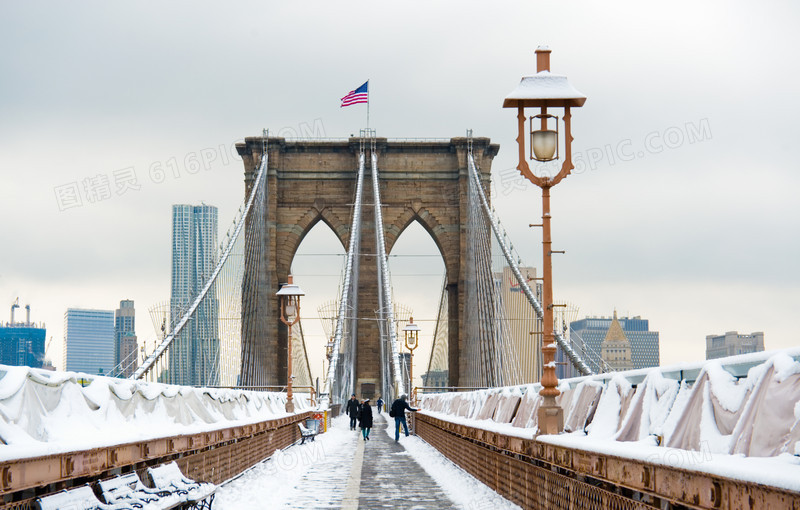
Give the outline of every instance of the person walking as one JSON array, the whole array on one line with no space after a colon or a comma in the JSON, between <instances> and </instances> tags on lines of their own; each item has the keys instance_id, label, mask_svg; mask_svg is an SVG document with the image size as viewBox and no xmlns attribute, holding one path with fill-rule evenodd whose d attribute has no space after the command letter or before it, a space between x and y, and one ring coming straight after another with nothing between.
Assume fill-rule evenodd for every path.
<instances>
[{"instance_id":1,"label":"person walking","mask_svg":"<svg viewBox=\"0 0 800 510\"><path fill-rule=\"evenodd\" d=\"M383 405L384 405L384 402L381 397L379 397L376 403L378 414L381 414Z\"/></svg>"},{"instance_id":2,"label":"person walking","mask_svg":"<svg viewBox=\"0 0 800 510\"><path fill-rule=\"evenodd\" d=\"M400 429L400 425L402 424L406 437L410 436L409 435L405 414L405 410L415 412L419 409L415 409L409 406L406 395L401 395L401 397L397 399L392 403L390 411L390 417L393 417L395 421L395 441L399 441Z\"/></svg>"},{"instance_id":3,"label":"person walking","mask_svg":"<svg viewBox=\"0 0 800 510\"><path fill-rule=\"evenodd\" d=\"M355 394L352 394L350 400L348 400L346 408L346 413L350 418L350 430L356 430L356 422L359 415L360 405L357 399Z\"/></svg>"},{"instance_id":4,"label":"person walking","mask_svg":"<svg viewBox=\"0 0 800 510\"><path fill-rule=\"evenodd\" d=\"M373 416L372 411L369 400L367 397L363 402L360 408L359 415L359 421L362 432L363 439L366 441L369 440L369 436L370 430L373 424Z\"/></svg>"}]
</instances>

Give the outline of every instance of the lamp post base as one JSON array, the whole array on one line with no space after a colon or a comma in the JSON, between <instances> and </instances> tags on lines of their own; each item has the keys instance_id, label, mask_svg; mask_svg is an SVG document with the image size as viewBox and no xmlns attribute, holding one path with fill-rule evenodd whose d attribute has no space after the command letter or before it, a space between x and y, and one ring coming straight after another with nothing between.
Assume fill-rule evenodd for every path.
<instances>
[{"instance_id":1,"label":"lamp post base","mask_svg":"<svg viewBox=\"0 0 800 510\"><path fill-rule=\"evenodd\" d=\"M558 434L562 432L564 428L564 422L563 409L556 404L540 406L538 410L538 426L541 434Z\"/></svg>"},{"instance_id":2,"label":"lamp post base","mask_svg":"<svg viewBox=\"0 0 800 510\"><path fill-rule=\"evenodd\" d=\"M294 413L295 409L295 407L292 399L288 399L286 403L285 408L286 412L290 413Z\"/></svg>"}]
</instances>

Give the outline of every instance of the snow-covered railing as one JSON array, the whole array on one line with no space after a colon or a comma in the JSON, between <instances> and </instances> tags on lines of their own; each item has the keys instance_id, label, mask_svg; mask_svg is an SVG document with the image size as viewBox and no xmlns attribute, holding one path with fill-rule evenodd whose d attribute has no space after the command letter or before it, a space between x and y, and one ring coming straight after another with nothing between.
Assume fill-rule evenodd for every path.
<instances>
[{"instance_id":1,"label":"snow-covered railing","mask_svg":"<svg viewBox=\"0 0 800 510\"><path fill-rule=\"evenodd\" d=\"M800 348L781 351L755 353L714 360L560 380L558 401L564 410L566 431L587 434L595 439L626 442L647 440L679 449L698 450L708 447L712 453L752 456L774 456L784 453L795 454L795 444L800 448ZM420 407L437 415L453 417L461 422L533 436L538 432L536 412L541 386L537 384L457 393L424 394L420 398ZM768 422L759 417L764 413ZM767 433L759 427L768 427Z\"/></svg>"},{"instance_id":2,"label":"snow-covered railing","mask_svg":"<svg viewBox=\"0 0 800 510\"><path fill-rule=\"evenodd\" d=\"M584 456L627 458L646 466L656 465L704 472L720 479L745 481L795 492L800 496L800 353L800 348L756 353L714 360L582 377L560 381L558 402L564 410L565 433L555 435L538 435L539 384L456 393L423 394L418 400L423 414L448 423L514 438L533 440L579 452Z\"/></svg>"},{"instance_id":3,"label":"snow-covered railing","mask_svg":"<svg viewBox=\"0 0 800 510\"><path fill-rule=\"evenodd\" d=\"M55 372L38 369L0 365L0 439L4 444L0 449L0 461L87 449L183 434L206 432L290 416L285 410L286 393L213 388L198 388L107 377L70 372ZM312 410L308 394L295 394L296 414Z\"/></svg>"}]
</instances>

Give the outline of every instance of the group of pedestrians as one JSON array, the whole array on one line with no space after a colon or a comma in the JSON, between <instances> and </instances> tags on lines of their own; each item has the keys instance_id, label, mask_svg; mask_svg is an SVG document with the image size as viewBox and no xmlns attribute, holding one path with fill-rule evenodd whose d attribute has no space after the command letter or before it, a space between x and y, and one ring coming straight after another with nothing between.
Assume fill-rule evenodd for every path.
<instances>
[{"instance_id":1,"label":"group of pedestrians","mask_svg":"<svg viewBox=\"0 0 800 510\"><path fill-rule=\"evenodd\" d=\"M346 405L346 413L350 418L350 430L356 430L356 426L360 427L363 436L363 440L367 441L373 424L373 416L369 398L365 398L360 403L355 394L352 394ZM395 441L399 441L400 428L402 424L406 438L409 434L405 414L405 410L414 411L418 411L408 405L406 395L403 395L391 404L389 415L395 419ZM377 401L378 414L380 415L384 402L380 397Z\"/></svg>"},{"instance_id":2,"label":"group of pedestrians","mask_svg":"<svg viewBox=\"0 0 800 510\"><path fill-rule=\"evenodd\" d=\"M351 399L347 402L346 413L350 418L350 430L356 430L356 423L361 429L362 434L364 441L369 440L369 434L373 424L373 416L369 398L364 399L362 402L359 402L355 394L351 394Z\"/></svg>"}]
</instances>

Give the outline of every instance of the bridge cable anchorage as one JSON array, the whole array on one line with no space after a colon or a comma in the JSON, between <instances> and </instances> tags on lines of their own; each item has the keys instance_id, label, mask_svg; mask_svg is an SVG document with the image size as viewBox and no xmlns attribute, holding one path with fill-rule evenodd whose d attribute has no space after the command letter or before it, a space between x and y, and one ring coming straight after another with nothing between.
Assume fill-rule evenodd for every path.
<instances>
[{"instance_id":1,"label":"bridge cable anchorage","mask_svg":"<svg viewBox=\"0 0 800 510\"><path fill-rule=\"evenodd\" d=\"M536 298L527 281L522 275L517 262L512 255L511 251L489 206L483 189L475 162L471 150L468 154L468 164L470 176L478 195L484 213L490 225L495 238L499 245L507 263L520 288L535 311L537 317L542 321L544 316L542 306ZM595 374L584 360L572 347L571 342L567 342L557 328L554 334L556 342L561 348L575 368L583 375L590 375Z\"/></svg>"},{"instance_id":2,"label":"bridge cable anchorage","mask_svg":"<svg viewBox=\"0 0 800 510\"><path fill-rule=\"evenodd\" d=\"M346 258L344 262L343 278L339 303L339 309L333 339L332 353L322 394L327 394L330 404L340 404L346 402L348 392L355 389L355 384L353 368L356 356L357 320L357 292L359 269L358 254L360 250L364 175L365 171L365 155L362 144L359 156L356 190L351 215L350 236Z\"/></svg>"},{"instance_id":3,"label":"bridge cable anchorage","mask_svg":"<svg viewBox=\"0 0 800 510\"><path fill-rule=\"evenodd\" d=\"M175 372L189 363L184 352L169 352L179 342L185 329L201 307L204 314L212 315L219 319L219 310L216 304L216 285L226 281L240 279L244 270L239 262L230 258L233 252L260 250L258 242L246 242L241 234L247 224L247 238L256 229L252 228L263 222L263 214L252 214L255 203L263 213L268 161L268 153L265 149L262 155L258 171L244 205L227 236L228 242L216 257L212 255L211 260L217 259L212 270L203 281L200 291L196 294L187 308L180 313L171 314L173 318L169 332L133 373L131 378L136 379L148 378L154 380L161 377L166 363L169 368L168 373L171 379L176 376ZM214 385L218 381L222 370L220 366L219 331L203 332L199 363L203 365L205 384ZM240 309L223 313L223 322L241 320ZM245 352L235 353L231 356L242 355L241 367L244 368L253 361L246 357L247 345L240 349ZM241 345L241 339L230 342L235 350L237 344ZM240 299L226 297L229 301L242 303ZM185 330L198 330L203 326L197 325ZM229 360L226 366L235 363ZM177 310L176 306L173 302L172 309ZM237 255L235 259L243 258Z\"/></svg>"},{"instance_id":4,"label":"bridge cable anchorage","mask_svg":"<svg viewBox=\"0 0 800 510\"><path fill-rule=\"evenodd\" d=\"M392 299L391 279L388 267L385 245L384 225L382 216L378 172L378 162L374 138L372 138L371 167L374 201L374 209L376 240L376 248L378 268L379 290L379 311L381 318L385 319L383 323L382 342L388 342L390 348L386 350L391 353L394 388L388 384L387 363L383 363L382 368L383 372L384 386L382 395L391 396L407 394L402 375L399 350L396 336L394 310Z\"/></svg>"}]
</instances>

